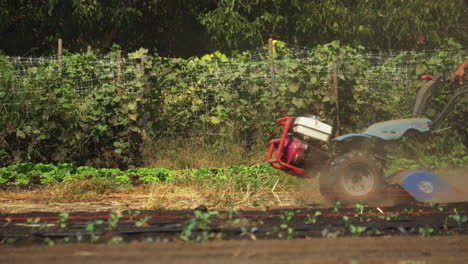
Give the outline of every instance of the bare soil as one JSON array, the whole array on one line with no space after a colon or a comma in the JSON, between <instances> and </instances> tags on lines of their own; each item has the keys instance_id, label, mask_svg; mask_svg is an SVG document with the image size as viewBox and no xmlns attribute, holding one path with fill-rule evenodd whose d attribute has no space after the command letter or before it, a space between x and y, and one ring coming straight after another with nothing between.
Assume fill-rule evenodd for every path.
<instances>
[{"instance_id":1,"label":"bare soil","mask_svg":"<svg viewBox=\"0 0 468 264\"><path fill-rule=\"evenodd\" d=\"M0 263L40 263L49 264L60 263L79 264L86 263L113 264L136 263L236 263L240 264L253 263L259 264L264 263L413 263L468 263L468 255L467 250L468 236L442 236L430 238L396 236L392 237L332 238L328 239L317 238L292 240L232 241L213 241L202 244L178 242L170 243L158 243L140 242L114 245L104 244L73 244L50 247L44 246L32 246L24 247L4 246L0 247Z\"/></svg>"}]
</instances>

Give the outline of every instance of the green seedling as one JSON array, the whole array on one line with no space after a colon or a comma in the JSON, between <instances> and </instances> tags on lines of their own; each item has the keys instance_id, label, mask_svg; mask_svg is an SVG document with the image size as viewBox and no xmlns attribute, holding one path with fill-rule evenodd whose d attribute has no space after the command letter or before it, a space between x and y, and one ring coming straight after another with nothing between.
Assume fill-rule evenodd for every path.
<instances>
[{"instance_id":1,"label":"green seedling","mask_svg":"<svg viewBox=\"0 0 468 264\"><path fill-rule=\"evenodd\" d=\"M146 216L142 218L141 218L134 223L135 227L141 227L147 225L147 223L151 218L151 216Z\"/></svg>"},{"instance_id":2,"label":"green seedling","mask_svg":"<svg viewBox=\"0 0 468 264\"><path fill-rule=\"evenodd\" d=\"M453 214L449 215L449 218L451 218L456 221L459 227L460 227L468 221L468 217L465 215L461 216L458 212L458 210L459 209L455 208L453 210L455 214Z\"/></svg>"},{"instance_id":3,"label":"green seedling","mask_svg":"<svg viewBox=\"0 0 468 264\"><path fill-rule=\"evenodd\" d=\"M308 224L315 224L317 221L318 216L320 216L322 214L321 211L316 211L314 215L312 216L309 215L307 216L306 217L305 223Z\"/></svg>"},{"instance_id":4,"label":"green seedling","mask_svg":"<svg viewBox=\"0 0 468 264\"><path fill-rule=\"evenodd\" d=\"M42 224L39 224L41 220L41 218L30 218L25 221L29 224L32 225L32 231L34 232L38 230L41 230L47 228L48 225L47 222L43 222Z\"/></svg>"},{"instance_id":5,"label":"green seedling","mask_svg":"<svg viewBox=\"0 0 468 264\"><path fill-rule=\"evenodd\" d=\"M429 207L435 211L442 212L444 211L444 208L438 204L436 203L429 203L429 205L428 203Z\"/></svg>"},{"instance_id":6,"label":"green seedling","mask_svg":"<svg viewBox=\"0 0 468 264\"><path fill-rule=\"evenodd\" d=\"M30 218L26 220L26 222L32 225L36 225L40 222L41 218Z\"/></svg>"},{"instance_id":7,"label":"green seedling","mask_svg":"<svg viewBox=\"0 0 468 264\"><path fill-rule=\"evenodd\" d=\"M287 223L291 221L295 215L296 215L301 212L299 211L301 210L297 210L293 211L287 211L283 213L284 214L278 217L284 222L288 222Z\"/></svg>"},{"instance_id":8,"label":"green seedling","mask_svg":"<svg viewBox=\"0 0 468 264\"><path fill-rule=\"evenodd\" d=\"M236 215L238 215L238 211L237 211L233 209L229 209L227 212L227 223L232 223L233 221L233 217Z\"/></svg>"},{"instance_id":9,"label":"green seedling","mask_svg":"<svg viewBox=\"0 0 468 264\"><path fill-rule=\"evenodd\" d=\"M182 231L180 235L180 238L185 241L193 241L197 242L202 243L208 240L209 236L209 226L212 222L210 218L213 216L219 216L219 211L211 211L205 212L202 210L194 210L195 217L189 219ZM195 233L195 231L201 231L201 233Z\"/></svg>"},{"instance_id":10,"label":"green seedling","mask_svg":"<svg viewBox=\"0 0 468 264\"><path fill-rule=\"evenodd\" d=\"M108 229L111 230L116 230L118 228L118 224L122 216L120 213L118 214L111 213L109 216L108 221Z\"/></svg>"},{"instance_id":11,"label":"green seedling","mask_svg":"<svg viewBox=\"0 0 468 264\"><path fill-rule=\"evenodd\" d=\"M423 237L426 237L433 236L437 235L437 233L433 228L427 227L420 227L419 230L419 235Z\"/></svg>"},{"instance_id":12,"label":"green seedling","mask_svg":"<svg viewBox=\"0 0 468 264\"><path fill-rule=\"evenodd\" d=\"M44 240L45 244L46 242L48 246L54 246L56 245L55 241L48 237L45 237Z\"/></svg>"},{"instance_id":13,"label":"green seedling","mask_svg":"<svg viewBox=\"0 0 468 264\"><path fill-rule=\"evenodd\" d=\"M7 244L15 244L13 243L17 242L18 238L7 238L5 242Z\"/></svg>"},{"instance_id":14,"label":"green seedling","mask_svg":"<svg viewBox=\"0 0 468 264\"><path fill-rule=\"evenodd\" d=\"M379 219L389 221L394 221L399 219L399 214L386 213L382 215L379 215L378 217Z\"/></svg>"},{"instance_id":15,"label":"green seedling","mask_svg":"<svg viewBox=\"0 0 468 264\"><path fill-rule=\"evenodd\" d=\"M99 219L97 220L96 220L92 223L88 224L85 229L86 231L90 233L91 241L93 242L97 241L100 237L100 236L95 234L96 228L100 225L102 225L104 221Z\"/></svg>"},{"instance_id":16,"label":"green seedling","mask_svg":"<svg viewBox=\"0 0 468 264\"><path fill-rule=\"evenodd\" d=\"M355 212L359 214L362 214L364 211L365 206L360 204L356 204L355 207Z\"/></svg>"},{"instance_id":17,"label":"green seedling","mask_svg":"<svg viewBox=\"0 0 468 264\"><path fill-rule=\"evenodd\" d=\"M133 220L136 216L140 215L140 211L138 210L133 211L129 210L127 212L128 217L129 215L129 220Z\"/></svg>"},{"instance_id":18,"label":"green seedling","mask_svg":"<svg viewBox=\"0 0 468 264\"><path fill-rule=\"evenodd\" d=\"M341 203L342 202L338 201L335 203L335 206L332 212L334 213L338 213L340 209Z\"/></svg>"},{"instance_id":19,"label":"green seedling","mask_svg":"<svg viewBox=\"0 0 468 264\"><path fill-rule=\"evenodd\" d=\"M60 222L59 226L61 229L65 229L67 228L67 224L69 220L69 215L70 217L69 213L63 212L61 213L59 213L59 222Z\"/></svg>"},{"instance_id":20,"label":"green seedling","mask_svg":"<svg viewBox=\"0 0 468 264\"><path fill-rule=\"evenodd\" d=\"M365 206L360 204L356 204L355 206L355 210L356 214L353 216L358 217L359 217L360 222L363 222L363 215Z\"/></svg>"},{"instance_id":21,"label":"green seedling","mask_svg":"<svg viewBox=\"0 0 468 264\"><path fill-rule=\"evenodd\" d=\"M294 236L294 229L289 225L292 220L294 216L301 212L299 211L301 210L297 210L293 211L287 211L282 214L284 215L279 216L281 223L277 228L276 225L273 229L273 232L269 232L266 234L276 234L279 239L292 239Z\"/></svg>"},{"instance_id":22,"label":"green seedling","mask_svg":"<svg viewBox=\"0 0 468 264\"><path fill-rule=\"evenodd\" d=\"M123 237L119 236L114 236L116 237L112 237L108 242L108 244L119 244L124 242L124 241Z\"/></svg>"},{"instance_id":23,"label":"green seedling","mask_svg":"<svg viewBox=\"0 0 468 264\"><path fill-rule=\"evenodd\" d=\"M398 220L400 215L398 213L394 213L392 214L388 214L388 217L392 220L394 221ZM390 220L386 220L389 221L390 221Z\"/></svg>"},{"instance_id":24,"label":"green seedling","mask_svg":"<svg viewBox=\"0 0 468 264\"><path fill-rule=\"evenodd\" d=\"M354 236L359 236L368 229L366 228L368 227L356 226L355 226L351 224L349 226L349 230L353 237Z\"/></svg>"},{"instance_id":25,"label":"green seedling","mask_svg":"<svg viewBox=\"0 0 468 264\"><path fill-rule=\"evenodd\" d=\"M349 217L347 216L343 216L343 219L345 223L345 227L348 228L349 226Z\"/></svg>"},{"instance_id":26,"label":"green seedling","mask_svg":"<svg viewBox=\"0 0 468 264\"><path fill-rule=\"evenodd\" d=\"M254 234L257 230L258 232L258 228L254 226L255 227L251 227L250 229L246 227L241 227L241 232L240 237L247 238L251 240L256 240L256 235Z\"/></svg>"}]
</instances>

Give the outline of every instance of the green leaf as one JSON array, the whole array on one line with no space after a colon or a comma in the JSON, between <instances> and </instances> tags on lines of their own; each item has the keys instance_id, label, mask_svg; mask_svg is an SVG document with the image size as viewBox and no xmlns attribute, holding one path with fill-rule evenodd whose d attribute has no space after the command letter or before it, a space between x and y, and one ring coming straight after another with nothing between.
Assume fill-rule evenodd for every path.
<instances>
[{"instance_id":1,"label":"green leaf","mask_svg":"<svg viewBox=\"0 0 468 264\"><path fill-rule=\"evenodd\" d=\"M293 93L295 93L299 90L300 86L296 83L293 83L289 85L289 91Z\"/></svg>"},{"instance_id":2,"label":"green leaf","mask_svg":"<svg viewBox=\"0 0 468 264\"><path fill-rule=\"evenodd\" d=\"M20 130L17 130L16 135L16 137L24 139L26 138L26 134Z\"/></svg>"},{"instance_id":3,"label":"green leaf","mask_svg":"<svg viewBox=\"0 0 468 264\"><path fill-rule=\"evenodd\" d=\"M215 125L220 123L221 122L219 118L217 117L212 117L214 116L210 117L210 121L212 124L216 124Z\"/></svg>"}]
</instances>

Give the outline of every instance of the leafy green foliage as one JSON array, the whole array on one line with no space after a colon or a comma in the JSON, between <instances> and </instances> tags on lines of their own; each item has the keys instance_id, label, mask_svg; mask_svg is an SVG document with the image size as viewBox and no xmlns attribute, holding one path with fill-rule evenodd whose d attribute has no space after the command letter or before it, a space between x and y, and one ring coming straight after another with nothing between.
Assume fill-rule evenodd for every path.
<instances>
[{"instance_id":1,"label":"leafy green foliage","mask_svg":"<svg viewBox=\"0 0 468 264\"><path fill-rule=\"evenodd\" d=\"M448 77L461 59L461 47L452 41L442 50L428 58L424 53L404 52L378 63L379 67L375 68L376 62L366 56L364 47L355 48L344 46L337 41L305 51L300 55L303 60L297 59L294 49L280 41L276 41L274 59L276 67L276 91L271 88L271 79L263 77L271 74L267 52L261 61L251 61L251 54L246 52L229 58L218 52L198 58L191 58L187 60L154 57L152 73L148 80L151 90L147 90L146 98L153 98L152 104L145 109L149 121L148 125L153 135L182 133L189 134L198 131L226 134L232 137L246 136L249 142L262 138L271 139L274 127L271 122L279 117L287 115L299 116L317 114L327 123L334 125L337 114L340 116L340 131L345 132L356 132L378 121L410 117L416 94L423 82L417 79L423 73L430 73L436 76ZM337 113L332 79L334 61L338 66L339 71L340 109ZM436 103L433 108L437 111L444 105ZM455 109L453 116L461 115L461 109ZM463 134L464 128L456 128L457 133ZM442 102L445 95L437 99Z\"/></svg>"},{"instance_id":2,"label":"leafy green foliage","mask_svg":"<svg viewBox=\"0 0 468 264\"><path fill-rule=\"evenodd\" d=\"M458 36L460 41L467 36L463 31L463 27L456 25L462 21L466 4L461 1L453 0L428 2L423 0L403 1L398 0L366 1L344 1L328 0L318 1L260 0L247 2L240 0L224 0L218 2L217 7L201 15L201 22L210 34L215 43L224 49L243 49L256 46L269 37L279 38L302 45L314 45L326 43L338 39L347 44L392 49L408 49L438 45L447 37Z\"/></svg>"},{"instance_id":3,"label":"leafy green foliage","mask_svg":"<svg viewBox=\"0 0 468 264\"><path fill-rule=\"evenodd\" d=\"M259 190L263 187L268 186L273 186L279 179L273 176L276 171L268 164L211 169L202 168L198 169L175 171L163 168L145 168L124 170L107 168L97 169L88 166L76 167L71 164L57 164L59 165L45 164L22 163L8 167L0 168L0 183L23 184L31 184L31 176L36 175L40 176L40 184L45 184L65 182L73 182L84 179L105 180L110 180L116 184L122 186L133 184L132 178L136 176L143 181L139 184L149 183L168 182L203 183L214 186L223 186L228 183L236 190L246 191L247 190ZM280 178L285 181L284 176Z\"/></svg>"},{"instance_id":4,"label":"leafy green foliage","mask_svg":"<svg viewBox=\"0 0 468 264\"><path fill-rule=\"evenodd\" d=\"M363 47L352 48L337 41L302 51L298 60L296 50L283 42L275 40L275 54L271 56L276 66L276 88L271 87L270 57L266 49L257 54L245 52L228 57L220 52L187 59L161 57L156 54L147 57L146 66L147 74L143 77L137 74L128 78L124 90L133 92L117 96L118 85L113 78L115 64L101 64L95 54L66 54L62 68L54 61L46 61L26 70L26 74L18 79L14 62L0 56L0 101L7 102L13 100L20 103L2 105L4 112L0 119L0 162L2 166L24 162L40 162L49 163L62 162L103 167L131 168L140 165L140 149L144 135L156 140L168 135L173 136L199 134L214 142L242 138L249 149L255 144L263 145L276 135L277 127L272 121L285 115L300 116L315 114L337 129L337 115L341 121L339 129L342 133L358 131L377 121L410 117L416 92L423 82L417 78L424 73L447 77L462 58L462 46L449 39L444 46L429 57L425 53L402 52L378 62L367 54ZM443 143L430 146L442 153L457 151L457 164L465 162L466 157L458 155L466 150L463 145L453 148L462 140L466 140L466 129L463 125L466 109L458 106L445 121L454 128L443 139ZM149 182L162 178L169 181L174 178L168 171L160 171L158 176L147 175L141 171L140 175L118 176L119 183L129 183L134 181ZM337 110L332 79L334 62L338 68L339 90L339 110ZM447 98L447 90L434 99L432 112L440 110ZM211 177L223 182L225 175L196 170L196 178ZM77 91L78 81L93 82L97 79L103 81L94 83L90 91ZM46 167L38 172L44 182L54 182L56 173L47 174ZM128 56L139 59L147 50L139 50ZM243 178L264 177L260 174L241 174ZM104 59L115 59L115 52L110 52ZM260 60L252 60L252 55L260 56ZM28 91L18 95L18 89ZM93 168L86 173L94 175Z\"/></svg>"},{"instance_id":5,"label":"leafy green foliage","mask_svg":"<svg viewBox=\"0 0 468 264\"><path fill-rule=\"evenodd\" d=\"M63 57L63 66L59 69L56 61L52 62L47 60L26 70L26 74L20 74L21 70L13 67L16 62L0 59L0 69L7 74L7 79L1 78L0 99L8 104L2 105L4 113L0 119L0 127L5 128L0 131L0 147L0 164L4 165L26 161L39 162L73 162L77 164L89 164L101 167L126 167L131 164L136 164L139 156L138 148L141 141L141 132L137 114L140 102L137 96L127 93L122 96L117 96L117 84L113 79L114 64L100 64L93 52L84 55L70 54ZM93 84L93 91L82 91L80 85L83 81ZM125 89L138 89L139 83L134 78ZM109 58L115 57L115 53L109 53ZM8 75L22 77L18 78L8 77Z\"/></svg>"}]
</instances>

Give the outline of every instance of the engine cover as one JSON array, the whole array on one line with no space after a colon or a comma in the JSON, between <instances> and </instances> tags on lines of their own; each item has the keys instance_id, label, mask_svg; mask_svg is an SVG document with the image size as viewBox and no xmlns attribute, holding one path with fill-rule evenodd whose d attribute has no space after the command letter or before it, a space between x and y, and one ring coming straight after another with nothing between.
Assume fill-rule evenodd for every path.
<instances>
[{"instance_id":1,"label":"engine cover","mask_svg":"<svg viewBox=\"0 0 468 264\"><path fill-rule=\"evenodd\" d=\"M281 155L280 159L284 162L288 164L296 166L301 167L305 157L305 151L307 150L308 146L305 142L303 142L296 138L292 137L287 137L289 138L286 138L284 146Z\"/></svg>"},{"instance_id":2,"label":"engine cover","mask_svg":"<svg viewBox=\"0 0 468 264\"><path fill-rule=\"evenodd\" d=\"M328 142L332 132L332 128L331 126L320 121L315 117L297 117L294 121L292 128L293 132L298 135L326 142Z\"/></svg>"}]
</instances>

